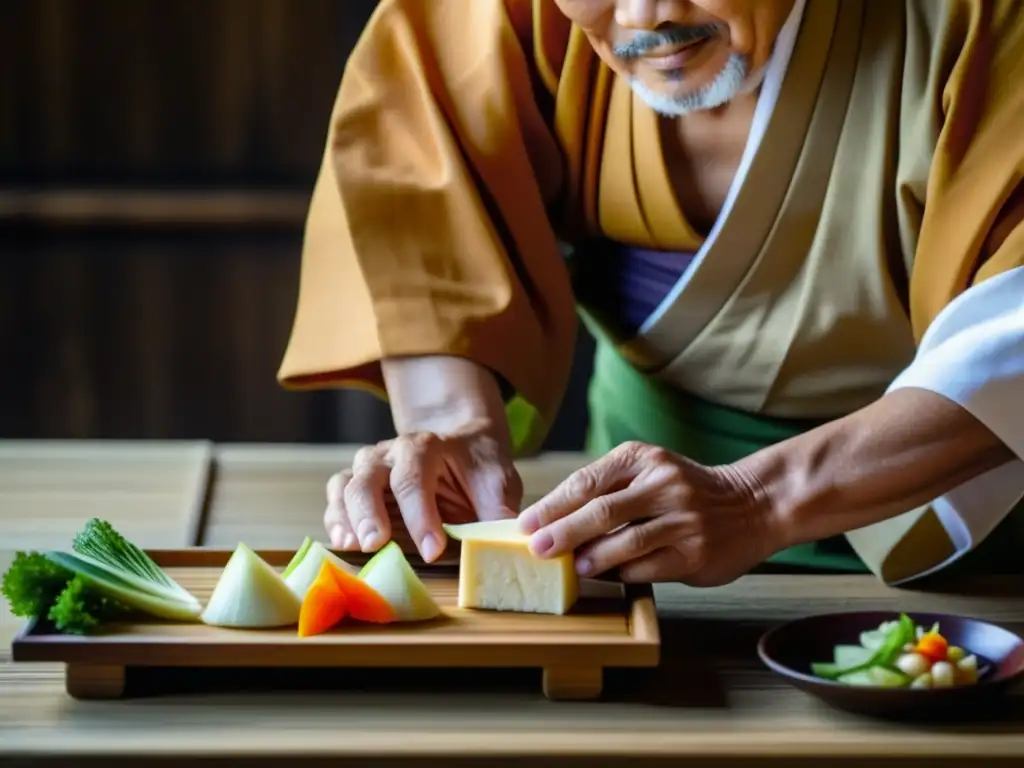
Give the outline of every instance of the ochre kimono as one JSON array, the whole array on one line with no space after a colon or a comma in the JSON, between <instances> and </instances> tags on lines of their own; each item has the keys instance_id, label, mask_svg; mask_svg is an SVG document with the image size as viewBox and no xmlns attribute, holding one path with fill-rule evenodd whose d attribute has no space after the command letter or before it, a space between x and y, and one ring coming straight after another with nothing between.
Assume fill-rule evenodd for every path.
<instances>
[{"instance_id":1,"label":"ochre kimono","mask_svg":"<svg viewBox=\"0 0 1024 768\"><path fill-rule=\"evenodd\" d=\"M536 449L559 408L569 375L579 312L600 343L591 390L590 449L599 453L628 438L658 443L710 464L723 463L866 405L897 386L925 386L959 400L1024 456L1024 418L1004 419L991 396L975 409L970 393L1024 385L1013 350L1024 360L1024 325L1024 228L1016 226L1024 159L1024 9L1012 0L800 0L775 44L741 167L713 231L702 239L677 203L662 140L665 123L608 70L550 0L382 0L351 58L341 85L307 222L298 309L279 377L287 387L357 386L383 394L379 361L388 356L439 354L466 356L493 370L515 394L508 406L518 448ZM1024 463L1015 462L927 507L833 541L782 553L778 561L870 570L891 582L919 576L976 547L1024 494ZM628 326L616 312L614 265L623 248L687 256L680 278L639 326ZM1002 347L977 363L953 395L931 381L949 380L958 343L998 338ZM975 318L979 305L992 308L993 318Z\"/></svg>"}]
</instances>

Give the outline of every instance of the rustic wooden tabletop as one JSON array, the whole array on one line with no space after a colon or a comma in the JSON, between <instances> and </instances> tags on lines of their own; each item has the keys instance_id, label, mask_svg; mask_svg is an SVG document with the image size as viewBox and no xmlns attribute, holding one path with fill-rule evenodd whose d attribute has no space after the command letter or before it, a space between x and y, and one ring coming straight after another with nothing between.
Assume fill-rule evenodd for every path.
<instances>
[{"instance_id":1,"label":"rustic wooden tabletop","mask_svg":"<svg viewBox=\"0 0 1024 768\"><path fill-rule=\"evenodd\" d=\"M529 672L444 671L326 674L315 670L257 679L240 672L150 673L149 696L121 701L82 702L67 698L59 665L11 663L9 645L20 624L0 604L0 763L13 758L44 764L135 762L143 758L192 764L217 759L315 763L459 765L482 759L496 766L512 759L587 766L632 762L795 765L890 763L952 765L1024 762L1024 699L1013 695L1003 721L930 727L886 724L836 712L778 681L756 660L755 642L762 631L778 621L818 612L863 608L958 612L992 620L1024 634L1024 586L1020 579L990 578L957 585L956 593L901 591L887 588L869 576L755 575L720 589L695 590L669 584L656 588L663 643L660 668L610 673L603 702L553 703L544 700ZM88 515L104 514L144 547L165 548L192 544L288 547L309 535L319 537L326 477L351 458L352 447L270 446L211 446L205 443L125 444L0 442L0 569L6 569L17 548L62 545ZM521 463L528 497L538 497L584 461L580 455L553 455Z\"/></svg>"}]
</instances>

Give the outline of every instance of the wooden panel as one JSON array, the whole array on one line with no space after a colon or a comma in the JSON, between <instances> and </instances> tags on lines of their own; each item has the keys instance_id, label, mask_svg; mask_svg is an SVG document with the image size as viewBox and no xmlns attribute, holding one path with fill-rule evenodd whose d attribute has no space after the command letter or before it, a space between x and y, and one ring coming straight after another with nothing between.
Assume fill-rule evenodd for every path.
<instances>
[{"instance_id":1,"label":"wooden panel","mask_svg":"<svg viewBox=\"0 0 1024 768\"><path fill-rule=\"evenodd\" d=\"M214 547L234 547L241 541L254 548L295 548L307 536L325 542L326 537L322 520L326 506L326 484L330 476L351 463L357 446L317 446L217 445L214 454L215 470L202 545Z\"/></svg>"},{"instance_id":2,"label":"wooden panel","mask_svg":"<svg viewBox=\"0 0 1024 768\"><path fill-rule=\"evenodd\" d=\"M302 219L322 152L330 113L345 62L377 0L94 0L7 0L0 4L0 266L0 345L9 375L0 386L0 436L26 438L207 438L219 440L285 442L371 442L390 436L387 408L363 392L285 394L274 380L295 309ZM585 419L585 373L575 377L548 446L576 449ZM166 238L168 231L188 226L231 231L233 239ZM130 229L141 237L113 242L77 230ZM286 236L256 237L251 230L286 229Z\"/></svg>"},{"instance_id":3,"label":"wooden panel","mask_svg":"<svg viewBox=\"0 0 1024 768\"><path fill-rule=\"evenodd\" d=\"M151 228L242 228L249 230L283 227L294 232L303 226L309 202L309 192L265 192L249 190L212 190L174 191L138 189L124 190L66 189L42 190L22 189L0 189L0 224L54 228L77 227L104 228L117 227L135 230Z\"/></svg>"},{"instance_id":4,"label":"wooden panel","mask_svg":"<svg viewBox=\"0 0 1024 768\"><path fill-rule=\"evenodd\" d=\"M0 177L31 182L75 179L92 183L211 183L308 184L322 152L330 110L348 53L376 0L178 0L170 4L156 0L100 0L86 4L72 0L6 0L0 6Z\"/></svg>"},{"instance_id":5,"label":"wooden panel","mask_svg":"<svg viewBox=\"0 0 1024 768\"><path fill-rule=\"evenodd\" d=\"M336 428L331 393L292 393L278 386L275 374L290 331L297 293L299 235L202 237L154 235L142 236L95 235L87 237L22 241L15 256L1 259L6 278L0 283L0 348L6 349L6 375L0 385L0 433L8 437L313 441L331 436Z\"/></svg>"},{"instance_id":6,"label":"wooden panel","mask_svg":"<svg viewBox=\"0 0 1024 768\"><path fill-rule=\"evenodd\" d=\"M191 546L195 541L197 526L206 492L211 449L207 443L197 442L163 444L44 442L0 441L0 540L5 548L68 548L74 535L94 516L108 520L124 535L142 547Z\"/></svg>"},{"instance_id":7,"label":"wooden panel","mask_svg":"<svg viewBox=\"0 0 1024 768\"><path fill-rule=\"evenodd\" d=\"M203 543L208 546L231 547L242 541L253 547L278 547L297 546L305 536L326 540L322 520L326 505L325 486L331 474L351 465L357 446L266 446L218 445L215 450L216 470ZM577 453L551 453L517 462L524 485L524 505L532 502L549 491L575 469L586 463L586 457ZM395 526L395 537L407 552L414 552L404 526Z\"/></svg>"}]
</instances>

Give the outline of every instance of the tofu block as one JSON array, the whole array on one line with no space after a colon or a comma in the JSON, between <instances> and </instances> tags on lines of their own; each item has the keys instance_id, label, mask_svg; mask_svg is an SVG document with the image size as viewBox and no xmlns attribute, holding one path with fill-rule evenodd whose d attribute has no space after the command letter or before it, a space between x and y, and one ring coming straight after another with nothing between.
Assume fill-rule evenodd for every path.
<instances>
[{"instance_id":1,"label":"tofu block","mask_svg":"<svg viewBox=\"0 0 1024 768\"><path fill-rule=\"evenodd\" d=\"M461 542L458 606L462 608L514 612L563 615L571 609L579 595L579 580L571 553L552 559L537 558L528 549L529 536L519 533L515 519L444 526L448 535Z\"/></svg>"}]
</instances>

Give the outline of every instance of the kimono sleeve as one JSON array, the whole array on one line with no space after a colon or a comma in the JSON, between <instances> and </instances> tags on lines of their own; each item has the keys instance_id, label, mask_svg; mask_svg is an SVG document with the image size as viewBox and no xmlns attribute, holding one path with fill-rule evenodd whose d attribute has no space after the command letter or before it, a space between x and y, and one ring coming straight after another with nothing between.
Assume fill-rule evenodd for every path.
<instances>
[{"instance_id":1,"label":"kimono sleeve","mask_svg":"<svg viewBox=\"0 0 1024 768\"><path fill-rule=\"evenodd\" d=\"M351 56L340 85L305 228L298 299L291 335L277 378L286 388L360 387L384 395L379 363L383 358L416 355L464 356L492 370L517 396L510 407L515 413L531 412L541 432L554 418L569 377L577 321L570 284L549 216L564 184L563 157L542 110L543 85L530 53L532 21L529 0L382 0Z\"/></svg>"},{"instance_id":2,"label":"kimono sleeve","mask_svg":"<svg viewBox=\"0 0 1024 768\"><path fill-rule=\"evenodd\" d=\"M935 47L940 66L944 48L949 62L938 102L943 121L932 165L918 249L911 277L911 316L920 341L916 358L888 389L921 388L940 394L970 412L1010 449L1016 458L957 487L925 507L846 535L870 569L892 584L906 582L942 570L982 545L991 535L1020 536L1024 521L1012 519L1024 496L1024 335L1024 91L1024 6L1010 0L957 0L946 5L948 41Z\"/></svg>"}]
</instances>

